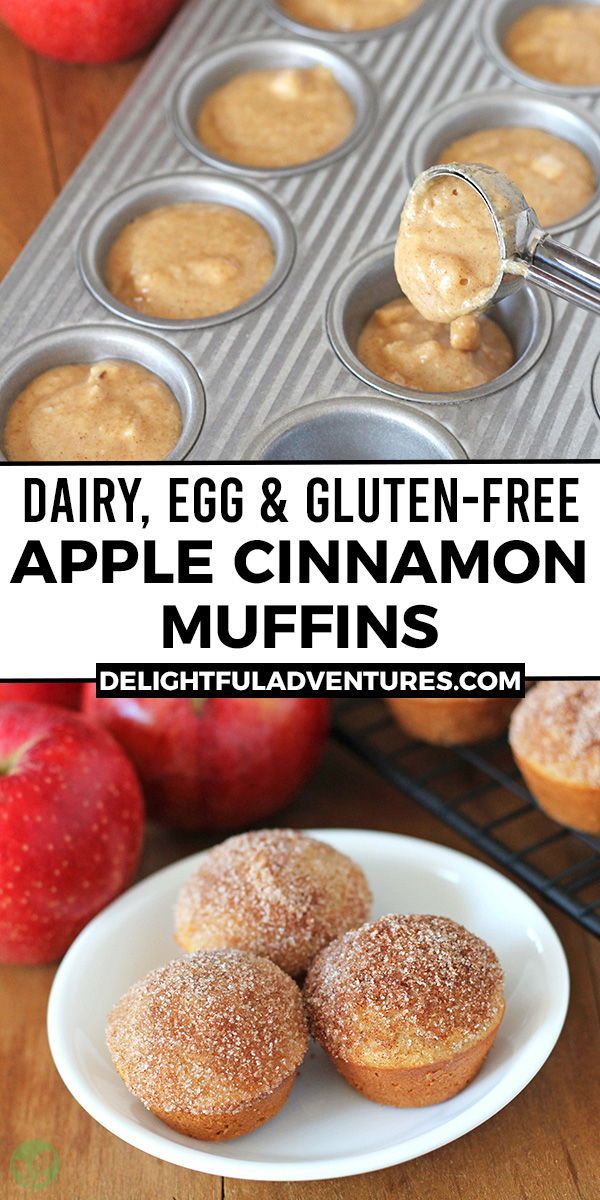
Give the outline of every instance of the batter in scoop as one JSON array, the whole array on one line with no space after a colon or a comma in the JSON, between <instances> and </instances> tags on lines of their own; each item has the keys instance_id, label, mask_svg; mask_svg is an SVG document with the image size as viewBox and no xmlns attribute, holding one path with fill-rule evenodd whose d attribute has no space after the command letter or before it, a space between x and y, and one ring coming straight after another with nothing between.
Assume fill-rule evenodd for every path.
<instances>
[{"instance_id":1,"label":"batter in scoop","mask_svg":"<svg viewBox=\"0 0 600 1200\"><path fill-rule=\"evenodd\" d=\"M420 315L407 299L401 298L385 305L373 314L362 331L357 346L357 354L362 363L376 375L392 383L425 393L442 392L456 392L483 385L507 371L515 360L513 349L501 327L490 318L469 316L460 318L451 325L429 322Z\"/></svg>"},{"instance_id":2,"label":"batter in scoop","mask_svg":"<svg viewBox=\"0 0 600 1200\"><path fill-rule=\"evenodd\" d=\"M449 323L457 318L484 308L492 299L502 267L496 228L487 206L475 188L456 176L444 175L412 190L403 210L395 255L395 270L401 289L423 317L428 321Z\"/></svg>"},{"instance_id":3,"label":"batter in scoop","mask_svg":"<svg viewBox=\"0 0 600 1200\"><path fill-rule=\"evenodd\" d=\"M504 48L507 55L521 70L537 78L559 84L585 87L600 85L600 6L587 4L571 4L559 6L536 5L523 14L509 29L505 39Z\"/></svg>"},{"instance_id":4,"label":"batter in scoop","mask_svg":"<svg viewBox=\"0 0 600 1200\"><path fill-rule=\"evenodd\" d=\"M202 106L197 123L197 132L202 143L212 152L233 163L258 168L280 168L301 164L323 156L344 142L355 125L355 112L350 98L329 69L318 66L313 68L294 68L249 71L236 76L212 93Z\"/></svg>"},{"instance_id":5,"label":"batter in scoop","mask_svg":"<svg viewBox=\"0 0 600 1200\"><path fill-rule=\"evenodd\" d=\"M421 6L423 0L279 0L279 6L286 15L299 22L315 28L337 31L359 31L379 28L392 24L404 18Z\"/></svg>"},{"instance_id":6,"label":"batter in scoop","mask_svg":"<svg viewBox=\"0 0 600 1200\"><path fill-rule=\"evenodd\" d=\"M269 236L260 224L244 212L228 206L205 203L184 203L161 207L140 216L122 230L109 252L106 268L106 283L112 294L125 305L142 313L161 318L185 320L213 316L238 307L260 291L271 275L274 267L274 252Z\"/></svg>"},{"instance_id":7,"label":"batter in scoop","mask_svg":"<svg viewBox=\"0 0 600 1200\"><path fill-rule=\"evenodd\" d=\"M55 367L34 379L19 395L10 408L4 432L4 450L8 460L30 462L65 461L158 461L166 458L179 441L182 425L180 408L169 388L152 372L134 362L106 360L92 364L78 364Z\"/></svg>"},{"instance_id":8,"label":"batter in scoop","mask_svg":"<svg viewBox=\"0 0 600 1200\"><path fill-rule=\"evenodd\" d=\"M540 129L523 127L498 127L472 133L450 144L439 159L441 163L472 163L483 164L502 172L517 186L536 213L543 227L557 224L582 211L591 200L596 190L597 182L592 164L585 154L573 143Z\"/></svg>"}]
</instances>

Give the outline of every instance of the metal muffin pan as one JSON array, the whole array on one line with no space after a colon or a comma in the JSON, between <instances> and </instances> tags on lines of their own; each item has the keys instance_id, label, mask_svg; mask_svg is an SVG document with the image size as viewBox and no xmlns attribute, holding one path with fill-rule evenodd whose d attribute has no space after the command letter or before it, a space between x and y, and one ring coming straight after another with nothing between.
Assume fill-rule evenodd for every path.
<instances>
[{"instance_id":1,"label":"metal muffin pan","mask_svg":"<svg viewBox=\"0 0 600 1200\"><path fill-rule=\"evenodd\" d=\"M174 89L170 103L172 118L176 134L187 149L209 165L239 175L284 177L316 169L335 162L355 149L367 134L374 123L377 109L375 92L367 75L352 61L333 49L286 37L249 38L238 43L220 46L187 68ZM292 68L311 68L317 66L328 68L353 102L355 113L355 124L352 132L341 144L323 156L306 162L280 168L253 167L234 163L214 153L202 141L195 126L204 101L218 88L241 73L253 70Z\"/></svg>"},{"instance_id":2,"label":"metal muffin pan","mask_svg":"<svg viewBox=\"0 0 600 1200\"><path fill-rule=\"evenodd\" d=\"M499 67L518 82L534 89L556 95L568 96L579 95L600 95L600 86L587 86L565 85L542 80L522 70L509 58L504 49L505 37L512 25L523 15L538 4L541 0L484 0L480 28L480 37L485 50ZM546 6L562 7L579 0L542 0ZM591 6L600 4L600 0L582 0Z\"/></svg>"},{"instance_id":3,"label":"metal muffin pan","mask_svg":"<svg viewBox=\"0 0 600 1200\"><path fill-rule=\"evenodd\" d=\"M322 29L307 25L289 16L276 0L262 0L266 13L291 33L331 43L352 41L359 42L380 38L385 38L406 32L426 16L437 6L446 0L423 0L418 8L403 18L390 24L359 31L338 31Z\"/></svg>"},{"instance_id":4,"label":"metal muffin pan","mask_svg":"<svg viewBox=\"0 0 600 1200\"><path fill-rule=\"evenodd\" d=\"M280 419L261 434L247 451L246 458L261 461L333 461L462 460L468 457L456 438L431 416L408 405L366 396L334 398L310 404Z\"/></svg>"},{"instance_id":5,"label":"metal muffin pan","mask_svg":"<svg viewBox=\"0 0 600 1200\"><path fill-rule=\"evenodd\" d=\"M296 239L293 226L284 209L271 197L246 183L223 176L198 173L175 173L140 181L118 193L99 208L84 228L78 247L79 266L85 282L96 299L116 315L140 325L162 330L207 328L246 315L267 301L283 283L292 267L296 250ZM255 219L269 235L275 255L275 265L272 275L262 289L242 305L210 317L176 320L149 316L129 307L115 298L105 283L105 264L111 247L123 228L136 218L161 206L188 202L220 204L240 210Z\"/></svg>"},{"instance_id":6,"label":"metal muffin pan","mask_svg":"<svg viewBox=\"0 0 600 1200\"><path fill-rule=\"evenodd\" d=\"M19 347L0 365L0 445L9 409L22 390L34 379L52 368L74 364L92 363L103 360L128 360L143 366L160 378L171 390L180 407L182 419L182 435L167 461L180 461L190 456L201 433L206 409L204 389L195 368L181 352L157 336L126 327L102 324L62 328L38 337ZM0 461L7 462L4 454L0 452Z\"/></svg>"},{"instance_id":7,"label":"metal muffin pan","mask_svg":"<svg viewBox=\"0 0 600 1200\"><path fill-rule=\"evenodd\" d=\"M450 106L472 92L514 95L514 80L483 52L478 30L492 0L442 0L423 7L416 21L363 38L344 37L343 54L307 28L296 39L273 20L263 0L207 0L184 6L123 103L0 288L0 344L7 361L0 375L2 404L10 403L6 372L14 354L36 337L72 326L113 327L123 334L150 337L129 315L115 314L89 290L77 268L77 244L82 230L97 218L101 209L118 210L124 189L154 187L155 176L186 174L206 180L196 144L184 145L174 134L172 113L175 94L193 100L187 113L196 116L192 85L200 64L220 62L256 64L255 51L270 64L274 42L285 46L292 62L343 61L366 101L363 137L331 158L281 174L261 171L260 191L286 212L298 239L294 265L270 301L228 320L196 328L164 329L161 334L197 369L207 394L206 417L201 436L187 453L203 461L238 460L264 430L316 401L342 397L341 418L352 429L345 398L372 396L373 404L399 403L397 396L386 401L379 381L360 378L333 352L324 315L334 287L363 256L395 236L406 185L407 132L444 104ZM599 351L595 317L541 296L505 315L525 344L536 321L534 349L540 352L554 311L552 339L537 363L526 356L527 371L502 379L502 388L479 403L463 403L461 393L447 397L443 408L420 393L414 411L441 421L472 459L599 458L600 425L591 402L591 378ZM566 238L591 257L600 257L600 221L586 213L586 221ZM595 121L600 113L600 99L586 94L568 107ZM245 183L239 171L215 163L223 186ZM364 421L358 452L367 447ZM95 344L89 355L103 357L104 350ZM295 434L299 454L307 442ZM398 294L396 285L381 301ZM542 96L527 89L532 101Z\"/></svg>"},{"instance_id":8,"label":"metal muffin pan","mask_svg":"<svg viewBox=\"0 0 600 1200\"><path fill-rule=\"evenodd\" d=\"M550 228L552 233L561 234L583 225L600 212L600 121L571 103L522 91L497 91L470 93L451 104L442 104L417 120L407 134L406 171L408 180L412 182L421 172L438 163L446 148L457 139L482 130L500 127L534 127L562 138L577 146L588 158L594 170L597 186L594 197L584 209Z\"/></svg>"},{"instance_id":9,"label":"metal muffin pan","mask_svg":"<svg viewBox=\"0 0 600 1200\"><path fill-rule=\"evenodd\" d=\"M356 355L356 346L362 329L375 310L401 296L393 266L394 246L393 242L370 251L354 263L338 282L331 296L327 311L327 329L333 347L341 360L359 379L387 395L429 405L456 404L485 399L513 386L539 360L547 345L552 331L552 311L546 294L524 285L488 310L490 315L503 329L512 344L516 360L509 370L483 386L458 392L426 393L389 382L369 370Z\"/></svg>"}]
</instances>

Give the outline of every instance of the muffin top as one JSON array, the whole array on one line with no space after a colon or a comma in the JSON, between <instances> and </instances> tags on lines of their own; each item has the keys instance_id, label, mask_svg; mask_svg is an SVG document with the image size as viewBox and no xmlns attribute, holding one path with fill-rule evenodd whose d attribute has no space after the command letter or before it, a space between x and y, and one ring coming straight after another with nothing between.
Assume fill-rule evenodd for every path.
<instances>
[{"instance_id":1,"label":"muffin top","mask_svg":"<svg viewBox=\"0 0 600 1200\"><path fill-rule=\"evenodd\" d=\"M204 1114L233 1113L275 1089L297 1070L307 1050L307 1033L301 995L296 983L269 960L231 949L197 953L150 972L144 979L132 986L111 1011L107 1023L107 1041L115 1066L130 1090L146 1107L166 1113Z\"/></svg>"},{"instance_id":2,"label":"muffin top","mask_svg":"<svg viewBox=\"0 0 600 1200\"><path fill-rule=\"evenodd\" d=\"M600 786L600 681L548 681L537 684L520 703L513 715L510 727L510 742L514 752L553 777L584 786Z\"/></svg>"},{"instance_id":3,"label":"muffin top","mask_svg":"<svg viewBox=\"0 0 600 1200\"><path fill-rule=\"evenodd\" d=\"M305 998L311 1031L329 1053L344 1060L367 1067L406 1068L443 1060L470 1048L497 1027L503 1012L503 972L494 951L483 941L452 920L441 916L389 915L344 935L320 953L309 971L305 987Z\"/></svg>"},{"instance_id":4,"label":"muffin top","mask_svg":"<svg viewBox=\"0 0 600 1200\"><path fill-rule=\"evenodd\" d=\"M269 957L292 976L303 975L318 951L343 932L362 923L370 912L371 895L365 876L357 865L327 844L291 829L253 831L228 839L205 855L198 870L184 886L178 898L175 917L177 939L186 950L227 946L248 950Z\"/></svg>"}]
</instances>

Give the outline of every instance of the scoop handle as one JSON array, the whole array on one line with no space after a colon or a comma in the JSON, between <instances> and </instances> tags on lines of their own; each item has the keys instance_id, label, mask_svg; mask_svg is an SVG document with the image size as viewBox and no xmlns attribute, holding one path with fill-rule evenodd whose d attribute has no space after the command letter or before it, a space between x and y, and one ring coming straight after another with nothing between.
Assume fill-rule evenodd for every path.
<instances>
[{"instance_id":1,"label":"scoop handle","mask_svg":"<svg viewBox=\"0 0 600 1200\"><path fill-rule=\"evenodd\" d=\"M528 263L525 276L528 281L563 299L600 315L600 263L576 251L556 240L548 234L544 234L539 240Z\"/></svg>"}]
</instances>

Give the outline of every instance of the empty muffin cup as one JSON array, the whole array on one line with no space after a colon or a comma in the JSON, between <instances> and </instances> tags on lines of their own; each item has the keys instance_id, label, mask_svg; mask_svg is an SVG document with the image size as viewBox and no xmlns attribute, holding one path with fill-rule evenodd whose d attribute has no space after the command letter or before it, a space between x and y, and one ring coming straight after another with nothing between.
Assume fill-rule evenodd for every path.
<instances>
[{"instance_id":1,"label":"empty muffin cup","mask_svg":"<svg viewBox=\"0 0 600 1200\"><path fill-rule=\"evenodd\" d=\"M413 27L440 4L440 0L423 0L417 9L393 23L362 30L347 31L322 29L314 26L305 24L287 14L277 0L262 0L263 6L268 14L291 33L332 43L354 41L362 42L378 38L389 37L407 31Z\"/></svg>"},{"instance_id":2,"label":"empty muffin cup","mask_svg":"<svg viewBox=\"0 0 600 1200\"><path fill-rule=\"evenodd\" d=\"M600 356L596 361L593 371L592 378L592 397L596 414L600 419Z\"/></svg>"},{"instance_id":3,"label":"empty muffin cup","mask_svg":"<svg viewBox=\"0 0 600 1200\"><path fill-rule=\"evenodd\" d=\"M255 461L275 462L296 461L419 461L464 460L467 454L455 436L431 416L408 405L367 396L349 396L315 402L282 417L261 433L248 448L245 458Z\"/></svg>"},{"instance_id":4,"label":"empty muffin cup","mask_svg":"<svg viewBox=\"0 0 600 1200\"><path fill-rule=\"evenodd\" d=\"M138 324L157 329L201 329L224 323L247 314L266 302L284 282L293 264L296 248L295 230L286 213L276 201L249 184L222 176L198 173L180 173L155 177L132 185L112 197L95 212L82 232L78 250L78 261L83 280L96 299L116 315ZM241 305L210 316L186 319L176 319L147 315L123 303L110 292L105 279L106 262L112 246L124 228L137 218L164 206L190 203L222 205L239 211L254 219L266 232L272 244L275 262L273 271L264 286Z\"/></svg>"},{"instance_id":5,"label":"empty muffin cup","mask_svg":"<svg viewBox=\"0 0 600 1200\"><path fill-rule=\"evenodd\" d=\"M177 136L189 152L212 167L243 175L285 177L313 170L332 163L356 149L373 124L377 110L375 92L368 78L360 67L338 52L325 46L283 37L264 37L248 39L218 47L202 59L191 64L177 83L169 101L170 112ZM351 133L346 139L327 153L310 161L282 167L255 167L230 161L218 155L202 142L197 130L197 120L204 103L214 91L242 73L255 70L300 69L320 67L329 70L350 99L355 112L355 122Z\"/></svg>"},{"instance_id":6,"label":"empty muffin cup","mask_svg":"<svg viewBox=\"0 0 600 1200\"><path fill-rule=\"evenodd\" d=\"M344 365L355 375L371 387L390 396L427 404L458 404L491 396L511 386L535 365L547 345L552 330L552 308L547 296L525 284L486 312L503 330L513 347L515 362L508 370L489 382L463 391L443 392L425 392L389 382L366 367L356 354L357 343L364 326L376 310L402 296L394 271L394 243L390 242L371 251L355 262L339 280L329 300L326 317L327 329L332 346Z\"/></svg>"},{"instance_id":7,"label":"empty muffin cup","mask_svg":"<svg viewBox=\"0 0 600 1200\"><path fill-rule=\"evenodd\" d=\"M538 4L538 0L486 0L482 7L477 28L481 42L486 53L502 71L520 83L537 90L563 96L576 95L600 95L600 86L587 85L561 84L532 75L518 67L507 54L504 48L506 35L516 21ZM564 7L568 0L544 0L545 6ZM584 0L588 5L600 4L600 0Z\"/></svg>"},{"instance_id":8,"label":"empty muffin cup","mask_svg":"<svg viewBox=\"0 0 600 1200\"><path fill-rule=\"evenodd\" d=\"M438 164L447 148L457 140L483 130L516 127L536 128L565 140L579 149L590 162L596 179L596 191L590 202L578 212L549 228L556 235L582 226L600 211L600 122L592 115L567 102L521 92L497 90L466 95L451 104L441 104L418 120L409 132L406 154L406 170L409 183L430 167Z\"/></svg>"},{"instance_id":9,"label":"empty muffin cup","mask_svg":"<svg viewBox=\"0 0 600 1200\"><path fill-rule=\"evenodd\" d=\"M0 445L3 445L4 431L10 407L24 389L38 377L51 369L74 364L88 364L108 360L121 360L138 364L158 377L172 393L181 410L182 430L178 443L164 461L180 461L190 456L200 435L205 416L206 405L204 388L194 367L180 351L154 335L131 328L104 324L64 328L44 334L21 346L4 361L0 368ZM7 461L4 453L0 450L0 461Z\"/></svg>"}]
</instances>

